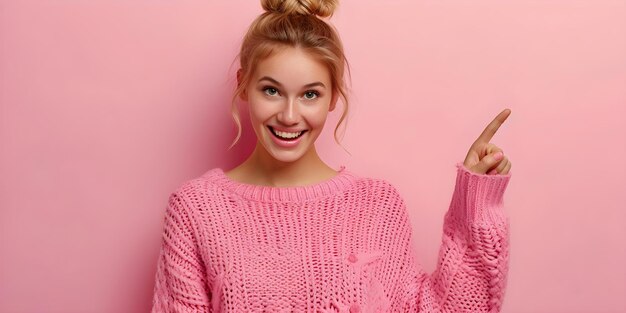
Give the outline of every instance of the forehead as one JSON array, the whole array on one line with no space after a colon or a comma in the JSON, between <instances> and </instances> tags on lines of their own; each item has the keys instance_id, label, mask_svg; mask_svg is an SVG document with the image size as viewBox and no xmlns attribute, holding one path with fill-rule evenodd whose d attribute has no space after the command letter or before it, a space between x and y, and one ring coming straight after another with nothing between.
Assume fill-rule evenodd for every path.
<instances>
[{"instance_id":1,"label":"forehead","mask_svg":"<svg viewBox=\"0 0 626 313\"><path fill-rule=\"evenodd\" d=\"M330 77L330 73L328 67L311 53L299 48L287 47L276 51L269 56L258 63L255 72L255 81L264 76L270 76L286 86L293 86L295 87L319 81L329 87Z\"/></svg>"}]
</instances>

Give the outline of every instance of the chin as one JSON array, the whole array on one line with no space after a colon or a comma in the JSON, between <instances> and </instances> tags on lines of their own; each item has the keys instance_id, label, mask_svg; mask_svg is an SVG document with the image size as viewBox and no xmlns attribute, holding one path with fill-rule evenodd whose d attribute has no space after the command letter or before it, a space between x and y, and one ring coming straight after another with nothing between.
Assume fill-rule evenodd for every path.
<instances>
[{"instance_id":1,"label":"chin","mask_svg":"<svg viewBox=\"0 0 626 313\"><path fill-rule=\"evenodd\" d=\"M275 160L286 163L290 163L294 162L298 160L304 156L304 153L299 151L272 151L270 154Z\"/></svg>"}]
</instances>

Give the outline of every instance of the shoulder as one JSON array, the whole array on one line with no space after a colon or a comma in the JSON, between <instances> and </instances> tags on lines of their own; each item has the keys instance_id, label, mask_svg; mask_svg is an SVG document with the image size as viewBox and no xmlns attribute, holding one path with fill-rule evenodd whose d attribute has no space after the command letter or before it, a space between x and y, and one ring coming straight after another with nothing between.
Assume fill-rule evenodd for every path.
<instances>
[{"instance_id":1,"label":"shoulder","mask_svg":"<svg viewBox=\"0 0 626 313\"><path fill-rule=\"evenodd\" d=\"M223 171L219 168L213 168L197 176L184 180L169 193L169 201L177 200L182 203L191 210L197 206L206 204L206 200L212 198L222 192L219 187L221 178L223 180Z\"/></svg>"},{"instance_id":2,"label":"shoulder","mask_svg":"<svg viewBox=\"0 0 626 313\"><path fill-rule=\"evenodd\" d=\"M361 208L369 209L376 218L376 223L381 223L381 229L392 229L396 231L404 231L410 226L408 213L406 203L396 186L388 180L383 178L369 177L364 177L359 180L358 186L361 193ZM395 232L387 232L392 235Z\"/></svg>"},{"instance_id":3,"label":"shoulder","mask_svg":"<svg viewBox=\"0 0 626 313\"><path fill-rule=\"evenodd\" d=\"M361 177L358 184L364 189L372 193L377 194L385 195L386 194L396 197L401 195L395 185L388 180L383 178L373 177Z\"/></svg>"},{"instance_id":4,"label":"shoulder","mask_svg":"<svg viewBox=\"0 0 626 313\"><path fill-rule=\"evenodd\" d=\"M220 170L219 168L213 168L199 175L186 179L181 182L172 190L172 194L189 195L199 191L200 190L209 185L213 185L213 181L219 176L218 174Z\"/></svg>"},{"instance_id":5,"label":"shoulder","mask_svg":"<svg viewBox=\"0 0 626 313\"><path fill-rule=\"evenodd\" d=\"M361 177L358 181L356 190L368 201L375 204L377 207L398 208L404 206L404 200L396 186L387 179L375 177Z\"/></svg>"}]
</instances>

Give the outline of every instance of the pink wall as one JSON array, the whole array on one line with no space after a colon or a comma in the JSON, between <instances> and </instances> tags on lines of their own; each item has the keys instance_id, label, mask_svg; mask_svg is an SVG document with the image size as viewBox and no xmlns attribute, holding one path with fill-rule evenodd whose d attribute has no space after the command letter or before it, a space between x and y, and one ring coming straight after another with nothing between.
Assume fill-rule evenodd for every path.
<instances>
[{"instance_id":1,"label":"pink wall","mask_svg":"<svg viewBox=\"0 0 626 313\"><path fill-rule=\"evenodd\" d=\"M512 225L512 259L503 312L626 312L626 269L626 217L624 199L626 112L626 2L617 0L493 1L344 1L332 20L344 39L353 75L352 111L344 143L351 156L333 142L332 131L341 111L335 111L319 141L322 157L334 167L344 164L355 173L388 179L400 189L410 209L420 259L426 270L434 270L443 220L455 179L454 163L463 160L469 146L483 128L502 108L511 108L512 114L493 140L513 160L512 180L504 200ZM214 167L230 168L242 160L250 149L250 131L235 151L225 152L236 132L227 111L236 68L230 68L245 28L260 11L258 1L67 1L0 1L0 312L148 312L167 194L184 181Z\"/></svg>"}]
</instances>

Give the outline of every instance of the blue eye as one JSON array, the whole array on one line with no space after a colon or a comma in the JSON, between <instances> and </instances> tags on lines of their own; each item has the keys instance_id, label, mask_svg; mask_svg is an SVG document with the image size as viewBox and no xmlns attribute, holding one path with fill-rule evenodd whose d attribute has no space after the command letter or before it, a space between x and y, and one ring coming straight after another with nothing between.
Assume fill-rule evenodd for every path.
<instances>
[{"instance_id":1,"label":"blue eye","mask_svg":"<svg viewBox=\"0 0 626 313\"><path fill-rule=\"evenodd\" d=\"M278 92L279 91L275 88L271 87L267 87L263 88L264 93L270 96L273 96L277 94Z\"/></svg>"},{"instance_id":2,"label":"blue eye","mask_svg":"<svg viewBox=\"0 0 626 313\"><path fill-rule=\"evenodd\" d=\"M308 100L311 100L316 98L319 97L319 93L315 91L308 91L304 93L304 98Z\"/></svg>"}]
</instances>

